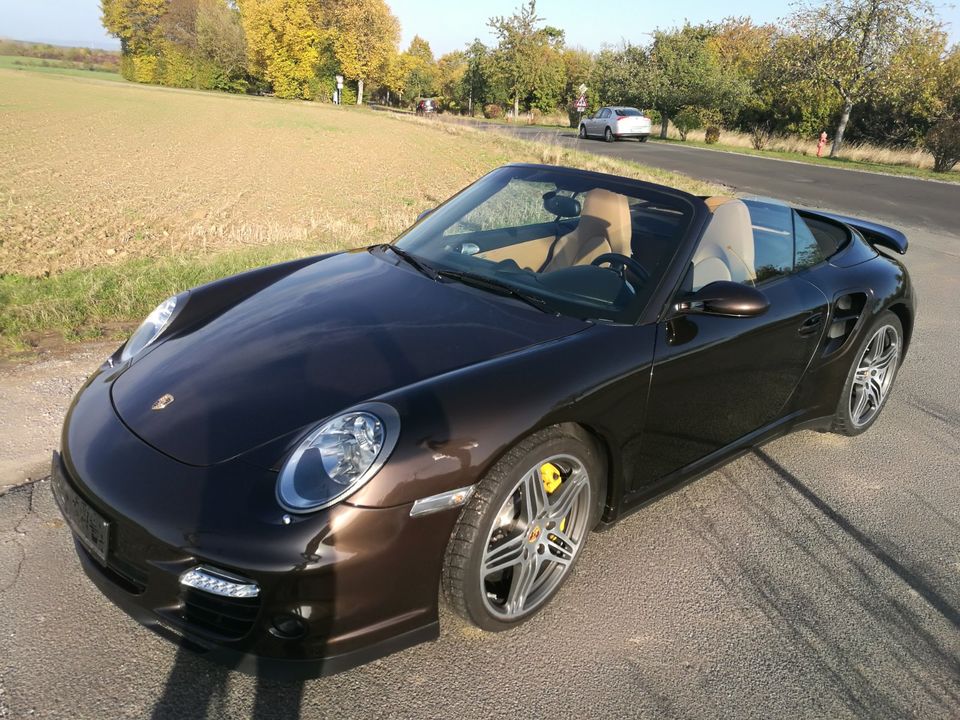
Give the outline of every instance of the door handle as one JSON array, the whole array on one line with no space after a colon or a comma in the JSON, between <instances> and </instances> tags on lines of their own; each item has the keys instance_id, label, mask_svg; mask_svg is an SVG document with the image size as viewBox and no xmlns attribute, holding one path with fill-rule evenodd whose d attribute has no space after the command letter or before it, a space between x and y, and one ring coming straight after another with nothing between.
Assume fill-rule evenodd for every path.
<instances>
[{"instance_id":1,"label":"door handle","mask_svg":"<svg viewBox=\"0 0 960 720\"><path fill-rule=\"evenodd\" d=\"M823 313L815 313L804 320L798 331L800 335L807 335L816 332L821 324L823 319Z\"/></svg>"}]
</instances>

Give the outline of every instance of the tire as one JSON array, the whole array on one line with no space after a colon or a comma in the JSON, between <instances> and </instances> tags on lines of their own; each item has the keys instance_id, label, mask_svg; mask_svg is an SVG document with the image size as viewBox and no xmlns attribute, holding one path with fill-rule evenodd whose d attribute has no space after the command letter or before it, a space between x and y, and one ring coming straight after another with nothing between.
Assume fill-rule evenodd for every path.
<instances>
[{"instance_id":1,"label":"tire","mask_svg":"<svg viewBox=\"0 0 960 720\"><path fill-rule=\"evenodd\" d=\"M901 322L895 314L889 310L881 313L864 334L853 356L853 361L841 394L831 429L835 433L848 436L858 435L869 429L879 416L890 395L903 354L903 331Z\"/></svg>"},{"instance_id":2,"label":"tire","mask_svg":"<svg viewBox=\"0 0 960 720\"><path fill-rule=\"evenodd\" d=\"M614 142L614 137L611 128L607 127L604 132L604 140L609 143Z\"/></svg>"},{"instance_id":3,"label":"tire","mask_svg":"<svg viewBox=\"0 0 960 720\"><path fill-rule=\"evenodd\" d=\"M645 143L648 141L648 137L650 136L643 135L645 136L641 136L638 138L640 143Z\"/></svg>"},{"instance_id":4,"label":"tire","mask_svg":"<svg viewBox=\"0 0 960 720\"><path fill-rule=\"evenodd\" d=\"M504 631L523 623L542 609L570 576L591 531L598 523L605 500L605 466L596 442L577 426L556 426L539 431L514 445L481 480L454 528L443 562L442 585L451 608L467 621L486 631ZM557 515L539 517L532 522L527 522L527 487L549 507L553 497L554 508L567 514L557 523ZM550 492L540 474L551 460L561 472L567 471L559 485ZM575 469L577 462L585 475ZM494 571L481 572L484 566Z\"/></svg>"},{"instance_id":5,"label":"tire","mask_svg":"<svg viewBox=\"0 0 960 720\"><path fill-rule=\"evenodd\" d=\"M587 138L587 134L585 126L581 124L579 128L578 138L582 139L586 139Z\"/></svg>"}]
</instances>

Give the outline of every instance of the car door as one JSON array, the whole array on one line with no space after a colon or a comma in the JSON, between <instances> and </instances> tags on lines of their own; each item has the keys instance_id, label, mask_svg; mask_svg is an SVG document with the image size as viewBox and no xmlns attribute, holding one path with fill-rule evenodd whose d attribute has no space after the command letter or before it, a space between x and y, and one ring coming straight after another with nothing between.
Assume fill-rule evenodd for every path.
<instances>
[{"instance_id":1,"label":"car door","mask_svg":"<svg viewBox=\"0 0 960 720\"><path fill-rule=\"evenodd\" d=\"M819 344L827 309L827 299L819 289L795 274L792 210L786 206L764 203L730 201L714 209L712 220L691 262L691 269L676 301L713 279L733 280L756 286L770 302L768 310L758 317L727 317L675 312L658 324L653 369L641 452L644 466L634 491L672 479L671 475L704 459L783 417L791 396ZM734 230L747 205L751 227L748 239ZM727 268L714 263L722 251ZM742 237L741 248L733 236L738 234Z\"/></svg>"},{"instance_id":2,"label":"car door","mask_svg":"<svg viewBox=\"0 0 960 720\"><path fill-rule=\"evenodd\" d=\"M600 116L603 115L604 108L600 108L597 112L590 116L586 122L587 130L587 135L597 135L597 125L600 121Z\"/></svg>"},{"instance_id":3,"label":"car door","mask_svg":"<svg viewBox=\"0 0 960 720\"><path fill-rule=\"evenodd\" d=\"M594 134L594 129L597 118L602 110L601 109L585 118L584 123L587 135L590 136Z\"/></svg>"},{"instance_id":4,"label":"car door","mask_svg":"<svg viewBox=\"0 0 960 720\"><path fill-rule=\"evenodd\" d=\"M604 111L596 129L596 134L602 137L614 114L612 109L606 108Z\"/></svg>"},{"instance_id":5,"label":"car door","mask_svg":"<svg viewBox=\"0 0 960 720\"><path fill-rule=\"evenodd\" d=\"M610 112L608 108L603 108L593 116L590 124L587 129L589 134L593 136L602 135L605 119Z\"/></svg>"}]
</instances>

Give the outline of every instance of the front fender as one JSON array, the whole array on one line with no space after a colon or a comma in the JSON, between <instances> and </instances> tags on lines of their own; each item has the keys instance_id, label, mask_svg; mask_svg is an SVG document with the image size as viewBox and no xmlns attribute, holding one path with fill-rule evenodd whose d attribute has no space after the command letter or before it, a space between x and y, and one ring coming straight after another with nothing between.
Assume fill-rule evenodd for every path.
<instances>
[{"instance_id":1,"label":"front fender","mask_svg":"<svg viewBox=\"0 0 960 720\"><path fill-rule=\"evenodd\" d=\"M655 331L654 326L594 326L581 333L447 374L376 398L397 408L401 418L401 435L393 455L378 475L348 500L349 504L372 507L395 506L479 482L491 466L519 440L541 428L563 422L581 423L602 436L615 460L610 479L617 498L626 478L623 471L633 453L638 453L653 354Z\"/></svg>"}]
</instances>

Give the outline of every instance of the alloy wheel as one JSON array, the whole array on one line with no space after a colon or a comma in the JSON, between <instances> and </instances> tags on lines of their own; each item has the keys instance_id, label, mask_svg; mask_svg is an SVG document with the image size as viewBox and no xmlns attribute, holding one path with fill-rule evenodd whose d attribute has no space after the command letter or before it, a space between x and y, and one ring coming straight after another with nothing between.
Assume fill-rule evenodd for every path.
<instances>
[{"instance_id":1,"label":"alloy wheel","mask_svg":"<svg viewBox=\"0 0 960 720\"><path fill-rule=\"evenodd\" d=\"M871 422L879 411L891 387L898 364L900 344L898 332L892 325L884 325L875 332L861 355L854 377L849 400L850 417L856 427L861 427Z\"/></svg>"},{"instance_id":2,"label":"alloy wheel","mask_svg":"<svg viewBox=\"0 0 960 720\"><path fill-rule=\"evenodd\" d=\"M583 463L571 455L558 455L546 459L524 473L501 506L486 541L480 568L481 593L488 611L501 620L514 620L529 613L544 602L563 581L583 543L589 528L591 493L589 478Z\"/></svg>"}]
</instances>

